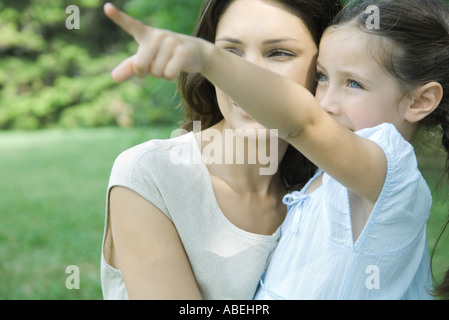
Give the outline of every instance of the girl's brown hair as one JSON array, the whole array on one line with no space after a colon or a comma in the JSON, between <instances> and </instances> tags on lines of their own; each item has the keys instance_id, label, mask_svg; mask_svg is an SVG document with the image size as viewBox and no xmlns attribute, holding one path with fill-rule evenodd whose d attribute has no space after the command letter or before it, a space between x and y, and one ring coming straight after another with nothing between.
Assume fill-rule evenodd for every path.
<instances>
[{"instance_id":1,"label":"girl's brown hair","mask_svg":"<svg viewBox=\"0 0 449 320\"><path fill-rule=\"evenodd\" d=\"M440 128L442 137L442 146L448 155L446 165L445 175L449 177L449 6L440 0L365 0L363 1L351 1L337 17L333 25L337 27L349 23L354 23L365 32L376 35L382 40L387 40L387 43L379 42L374 46L378 52L377 57L381 56L381 63L399 82L405 94L409 94L418 87L431 82L438 82L442 86L444 91L442 101L434 112L421 121L420 126L425 129ZM367 13L367 8L372 5L378 6L380 14L380 28L367 28L367 21L372 13ZM449 300L449 270L444 280L435 290L435 295Z\"/></svg>"},{"instance_id":2,"label":"girl's brown hair","mask_svg":"<svg viewBox=\"0 0 449 320\"><path fill-rule=\"evenodd\" d=\"M186 116L184 128L188 130L192 130L193 121L201 121L202 128L206 129L220 122L223 118L217 102L215 87L200 74L181 73L179 80L178 89L181 94ZM321 37L325 29L333 20L342 7L341 0L263 0L269 2L278 3L282 5L300 18L305 24L318 45ZM290 145L279 167L280 173L288 188L298 188L309 180L311 176L315 173L316 167L294 148ZM220 19L226 10L235 0L206 0L202 9L193 35L211 42L215 42L217 27Z\"/></svg>"}]
</instances>

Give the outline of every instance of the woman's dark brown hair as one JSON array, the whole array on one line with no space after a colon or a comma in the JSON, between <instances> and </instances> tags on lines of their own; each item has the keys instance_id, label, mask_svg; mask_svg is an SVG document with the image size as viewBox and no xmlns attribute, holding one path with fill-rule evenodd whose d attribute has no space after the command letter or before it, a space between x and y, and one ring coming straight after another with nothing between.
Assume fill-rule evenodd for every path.
<instances>
[{"instance_id":1,"label":"woman's dark brown hair","mask_svg":"<svg viewBox=\"0 0 449 320\"><path fill-rule=\"evenodd\" d=\"M201 121L202 129L206 129L220 122L223 118L217 102L215 87L200 74L194 74L182 73L179 79L178 89L182 96L182 103L185 107L186 117L185 129L192 130L193 121ZM318 46L321 37L325 29L333 20L342 7L341 0L262 0L280 4L303 20ZM315 172L316 167L294 148L290 146L287 151L279 167L280 173L288 188L297 188L306 183ZM215 40L217 28L220 19L230 4L237 0L206 0L201 11L197 25L193 35L213 43Z\"/></svg>"},{"instance_id":2,"label":"woman's dark brown hair","mask_svg":"<svg viewBox=\"0 0 449 320\"><path fill-rule=\"evenodd\" d=\"M354 23L363 31L378 36L379 41L373 46L377 51L377 57L381 57L381 63L399 82L403 89L405 94L410 94L414 89L431 82L439 82L444 90L442 101L434 112L421 121L420 126L424 129L439 128L442 136L442 147L448 153L445 174L449 179L449 6L441 0L366 0L364 1L351 1L337 17L333 25L337 27L349 23ZM380 28L366 28L366 22L370 15L366 10L371 4L379 7L380 17ZM435 295L444 299L449 299L449 270L443 281L435 290ZM387 39L387 44L381 41Z\"/></svg>"}]
</instances>

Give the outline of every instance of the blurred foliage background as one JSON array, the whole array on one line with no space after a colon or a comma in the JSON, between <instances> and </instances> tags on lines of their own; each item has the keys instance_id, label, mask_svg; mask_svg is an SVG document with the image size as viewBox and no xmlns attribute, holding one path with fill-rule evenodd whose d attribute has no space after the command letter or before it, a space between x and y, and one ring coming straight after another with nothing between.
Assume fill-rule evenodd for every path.
<instances>
[{"instance_id":1,"label":"blurred foliage background","mask_svg":"<svg viewBox=\"0 0 449 320\"><path fill-rule=\"evenodd\" d=\"M150 78L143 80L135 80L120 84L114 83L110 77L110 71L124 59L135 53L137 46L132 38L105 17L102 8L105 1L95 0L0 0L0 129L18 129L31 130L44 128L61 127L138 126L152 124L171 124L179 122L183 117L183 111L175 109L180 100L175 98L176 84ZM145 23L164 28L168 28L188 34L192 33L202 0L183 0L181 6L179 0L114 0L114 4ZM66 29L66 21L70 16L65 9L70 5L76 5L80 11L80 29Z\"/></svg>"},{"instance_id":2,"label":"blurred foliage background","mask_svg":"<svg viewBox=\"0 0 449 320\"><path fill-rule=\"evenodd\" d=\"M101 241L104 225L105 193L112 164L120 152L149 139L166 138L184 116L183 111L176 108L180 100L175 98L176 84L151 78L135 79L117 85L109 74L118 63L135 53L137 46L131 37L107 19L103 12L103 0L0 0L0 299L101 299L100 268ZM115 5L145 23L164 28L168 28L188 34L192 32L203 0L111 0ZM67 276L65 272L68 265L77 265L81 271L81 290L68 290L65 285ZM66 13L66 7L76 4L80 13L80 29L68 29L65 24L73 12Z\"/></svg>"}]
</instances>

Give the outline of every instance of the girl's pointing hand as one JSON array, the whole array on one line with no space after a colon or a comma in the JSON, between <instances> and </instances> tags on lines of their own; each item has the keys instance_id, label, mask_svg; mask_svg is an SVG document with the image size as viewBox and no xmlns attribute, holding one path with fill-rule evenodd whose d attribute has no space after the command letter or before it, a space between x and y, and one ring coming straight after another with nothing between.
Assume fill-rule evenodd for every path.
<instances>
[{"instance_id":1,"label":"girl's pointing hand","mask_svg":"<svg viewBox=\"0 0 449 320\"><path fill-rule=\"evenodd\" d=\"M121 11L111 4L107 2L104 7L104 11L107 16L135 39L139 46L136 54L125 60L116 67L112 73L112 77L115 81L120 82L124 81L135 75L139 77L144 77L150 74L158 78L165 78L170 81L175 80L182 71L194 73L200 72L205 68L212 50L213 45L204 40L150 27L145 25Z\"/></svg>"}]
</instances>

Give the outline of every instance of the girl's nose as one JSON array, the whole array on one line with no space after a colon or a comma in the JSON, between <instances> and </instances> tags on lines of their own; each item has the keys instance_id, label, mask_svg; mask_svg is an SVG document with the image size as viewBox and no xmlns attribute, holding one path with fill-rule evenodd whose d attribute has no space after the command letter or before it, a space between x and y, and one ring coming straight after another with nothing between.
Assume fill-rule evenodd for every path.
<instances>
[{"instance_id":1,"label":"girl's nose","mask_svg":"<svg viewBox=\"0 0 449 320\"><path fill-rule=\"evenodd\" d=\"M332 92L332 89L327 89L326 92L322 92L317 94L317 99L323 109L331 115L335 117L340 116L341 114L341 107L336 94L335 92Z\"/></svg>"},{"instance_id":2,"label":"girl's nose","mask_svg":"<svg viewBox=\"0 0 449 320\"><path fill-rule=\"evenodd\" d=\"M335 103L327 103L325 104L321 104L322 108L331 115L336 116L340 116L341 114L341 108Z\"/></svg>"}]
</instances>

